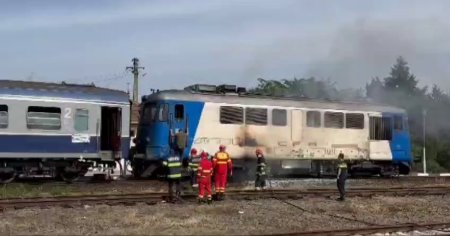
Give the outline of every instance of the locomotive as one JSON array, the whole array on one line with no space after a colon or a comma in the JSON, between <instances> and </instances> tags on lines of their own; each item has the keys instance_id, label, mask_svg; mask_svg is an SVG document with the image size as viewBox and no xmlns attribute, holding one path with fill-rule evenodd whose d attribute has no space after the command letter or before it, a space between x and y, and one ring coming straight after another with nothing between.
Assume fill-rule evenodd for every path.
<instances>
[{"instance_id":1,"label":"locomotive","mask_svg":"<svg viewBox=\"0 0 450 236\"><path fill-rule=\"evenodd\" d=\"M129 134L130 112L130 103L128 94L124 92L97 87L93 85L78 85L63 83L59 84L38 82L0 80L0 183L7 183L13 181L16 176L41 175L48 175L58 177L70 182L85 174L90 166L101 165L113 168L117 160L128 156L130 139Z\"/></svg>"},{"instance_id":2,"label":"locomotive","mask_svg":"<svg viewBox=\"0 0 450 236\"><path fill-rule=\"evenodd\" d=\"M131 159L134 175L143 178L157 173L161 162L173 154L173 136L178 132L187 132L188 142L183 156L187 157L191 148L214 153L221 144L225 145L233 160L235 171L251 175L255 165L254 152L256 148L262 149L274 175L304 174L321 176L334 173L334 166L339 153L343 153L349 164L350 174L363 173L378 175L409 174L412 165L411 140L408 128L408 119L405 110L390 106L361 102L343 102L254 95L247 93L245 89L232 85L202 85L198 84L187 87L183 90L169 90L161 91L142 97L141 114L136 140L136 149Z\"/></svg>"}]
</instances>

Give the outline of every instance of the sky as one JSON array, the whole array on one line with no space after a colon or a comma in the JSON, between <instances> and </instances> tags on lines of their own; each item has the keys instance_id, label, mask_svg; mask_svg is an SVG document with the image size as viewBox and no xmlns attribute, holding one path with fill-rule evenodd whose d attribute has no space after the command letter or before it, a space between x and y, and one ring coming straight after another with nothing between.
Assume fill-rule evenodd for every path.
<instances>
[{"instance_id":1,"label":"sky","mask_svg":"<svg viewBox=\"0 0 450 236\"><path fill-rule=\"evenodd\" d=\"M144 1L130 0L39 0L20 0L16 1L0 0L0 79L5 79L81 83L94 83L99 86L124 90L132 86L132 74L124 69L131 64L131 59L136 56L145 68L140 77L140 94L149 94L151 88L164 89L182 88L194 83L221 84L234 84L247 87L256 86L256 78L281 79L311 77L334 80L340 88L362 88L373 77L386 77L397 56L402 56L408 61L412 71L420 81L421 86L437 84L445 91L450 90L450 13L450 1L392 0L237 0Z\"/></svg>"}]
</instances>

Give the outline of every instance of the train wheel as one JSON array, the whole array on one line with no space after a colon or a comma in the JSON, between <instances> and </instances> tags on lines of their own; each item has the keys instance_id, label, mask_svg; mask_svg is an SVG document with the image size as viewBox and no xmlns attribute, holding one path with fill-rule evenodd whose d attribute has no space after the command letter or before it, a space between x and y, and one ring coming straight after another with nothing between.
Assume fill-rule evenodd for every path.
<instances>
[{"instance_id":1,"label":"train wheel","mask_svg":"<svg viewBox=\"0 0 450 236\"><path fill-rule=\"evenodd\" d=\"M145 169L144 168L144 162L135 160L131 162L132 168L132 173L134 177L134 178L138 179L142 178L142 175Z\"/></svg>"},{"instance_id":2,"label":"train wheel","mask_svg":"<svg viewBox=\"0 0 450 236\"><path fill-rule=\"evenodd\" d=\"M16 174L15 170L11 169L8 168L7 170L1 169L0 170L0 184L6 184L11 182L15 179L16 175Z\"/></svg>"},{"instance_id":3,"label":"train wheel","mask_svg":"<svg viewBox=\"0 0 450 236\"><path fill-rule=\"evenodd\" d=\"M60 171L60 176L65 182L70 183L74 182L75 181L79 178L81 173L77 171L69 171L65 170L61 172Z\"/></svg>"}]
</instances>

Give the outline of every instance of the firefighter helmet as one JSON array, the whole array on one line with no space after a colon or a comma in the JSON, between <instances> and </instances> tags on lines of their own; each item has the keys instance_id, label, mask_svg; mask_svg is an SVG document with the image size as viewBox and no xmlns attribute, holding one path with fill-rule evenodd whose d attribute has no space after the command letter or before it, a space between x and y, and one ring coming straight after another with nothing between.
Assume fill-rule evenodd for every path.
<instances>
[{"instance_id":1,"label":"firefighter helmet","mask_svg":"<svg viewBox=\"0 0 450 236\"><path fill-rule=\"evenodd\" d=\"M204 159L208 159L209 154L207 153L209 152L203 151L201 154L201 158Z\"/></svg>"},{"instance_id":2,"label":"firefighter helmet","mask_svg":"<svg viewBox=\"0 0 450 236\"><path fill-rule=\"evenodd\" d=\"M259 148L257 148L255 152L257 156L258 155L263 155L263 151Z\"/></svg>"},{"instance_id":3,"label":"firefighter helmet","mask_svg":"<svg viewBox=\"0 0 450 236\"><path fill-rule=\"evenodd\" d=\"M192 155L196 155L198 153L196 148L192 148L194 149L191 149L191 153Z\"/></svg>"}]
</instances>

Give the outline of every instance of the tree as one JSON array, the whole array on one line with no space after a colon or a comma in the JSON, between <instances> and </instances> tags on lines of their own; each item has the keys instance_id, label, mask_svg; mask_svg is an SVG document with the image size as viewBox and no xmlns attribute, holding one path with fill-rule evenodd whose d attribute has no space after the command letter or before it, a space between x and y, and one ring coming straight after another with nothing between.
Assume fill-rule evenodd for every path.
<instances>
[{"instance_id":1,"label":"tree","mask_svg":"<svg viewBox=\"0 0 450 236\"><path fill-rule=\"evenodd\" d=\"M418 82L413 74L410 73L410 69L407 62L401 56L397 58L396 63L391 69L390 76L384 79L384 85L386 89L397 91L401 91L409 95L414 95L418 91L417 86Z\"/></svg>"},{"instance_id":2,"label":"tree","mask_svg":"<svg viewBox=\"0 0 450 236\"><path fill-rule=\"evenodd\" d=\"M442 92L442 91L435 83L432 88L431 94L430 95L430 99L434 100L432 101L442 102L448 99L448 96Z\"/></svg>"},{"instance_id":3,"label":"tree","mask_svg":"<svg viewBox=\"0 0 450 236\"><path fill-rule=\"evenodd\" d=\"M249 90L250 93L266 95L271 96L282 96L286 94L287 92L287 87L282 83L284 82L273 80L267 80L260 78L258 78L258 83L257 87Z\"/></svg>"},{"instance_id":4,"label":"tree","mask_svg":"<svg viewBox=\"0 0 450 236\"><path fill-rule=\"evenodd\" d=\"M298 78L278 80L267 80L260 78L258 80L258 85L254 88L249 90L250 93L272 96L279 96L303 98L319 99L342 100L361 100L365 98L361 89L353 89L349 88L341 90L337 89L336 83L329 80L317 80L313 77L309 78Z\"/></svg>"},{"instance_id":5,"label":"tree","mask_svg":"<svg viewBox=\"0 0 450 236\"><path fill-rule=\"evenodd\" d=\"M377 77L373 78L372 78L371 82L367 84L366 85L366 89L367 97L372 99L376 101L382 101L384 97L383 95L385 90L384 83Z\"/></svg>"}]
</instances>

